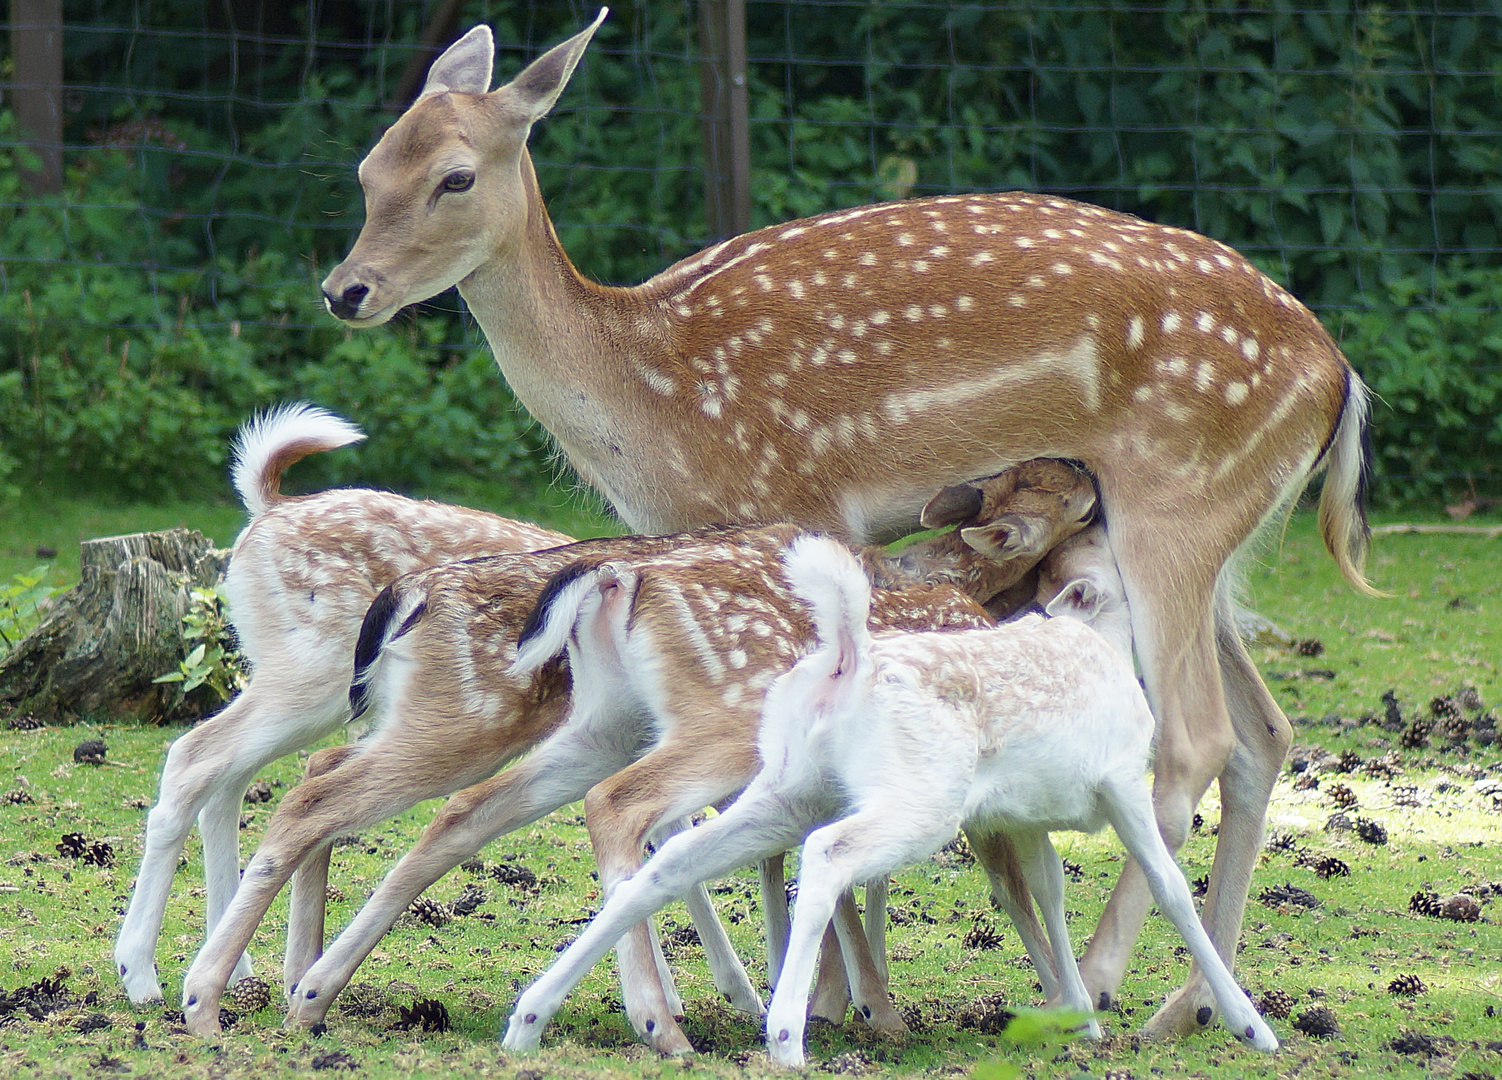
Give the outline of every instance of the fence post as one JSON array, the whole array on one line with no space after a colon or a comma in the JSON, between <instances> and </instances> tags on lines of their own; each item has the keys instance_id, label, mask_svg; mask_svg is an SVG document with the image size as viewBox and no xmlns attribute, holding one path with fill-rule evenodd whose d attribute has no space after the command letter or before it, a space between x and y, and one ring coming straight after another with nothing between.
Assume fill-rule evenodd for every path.
<instances>
[{"instance_id":1,"label":"fence post","mask_svg":"<svg viewBox=\"0 0 1502 1080\"><path fill-rule=\"evenodd\" d=\"M750 228L748 94L744 0L699 0L700 71L707 223L711 241L743 233Z\"/></svg>"},{"instance_id":2,"label":"fence post","mask_svg":"<svg viewBox=\"0 0 1502 1080\"><path fill-rule=\"evenodd\" d=\"M63 34L62 0L11 0L11 51L14 67L14 78L11 89L21 142L40 158L40 171L21 169L20 174L24 184L33 194L54 193L62 189L62 122L63 90L62 48Z\"/></svg>"}]
</instances>

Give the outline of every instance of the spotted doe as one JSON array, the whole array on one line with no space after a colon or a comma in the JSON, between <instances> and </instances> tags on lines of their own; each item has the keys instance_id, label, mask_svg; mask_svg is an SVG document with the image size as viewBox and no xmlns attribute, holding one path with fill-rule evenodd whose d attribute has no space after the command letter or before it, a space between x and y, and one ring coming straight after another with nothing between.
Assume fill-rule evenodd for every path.
<instances>
[{"instance_id":1,"label":"spotted doe","mask_svg":"<svg viewBox=\"0 0 1502 1080\"><path fill-rule=\"evenodd\" d=\"M335 732L347 721L351 659L361 620L376 594L399 575L467 554L528 550L568 543L570 538L525 522L369 489L337 489L301 497L283 497L279 489L283 472L302 457L363 440L360 430L326 411L304 404L271 411L243 427L234 449L233 481L251 519L235 542L225 580L230 619L252 672L247 687L224 709L175 741L166 755L158 802L148 814L140 872L114 948L117 971L133 1004L162 999L154 955L177 862L196 814L203 838L207 929L211 934L239 883L239 813L247 786L266 764ZM309 933L321 936L321 925L291 933L286 964L290 971L306 965ZM226 977L236 980L251 973L249 957L242 954Z\"/></svg>"},{"instance_id":2,"label":"spotted doe","mask_svg":"<svg viewBox=\"0 0 1502 1080\"><path fill-rule=\"evenodd\" d=\"M1367 530L1361 506L1367 391L1313 314L1233 249L1192 232L1061 198L1029 193L954 195L851 208L757 230L710 247L633 288L600 287L575 271L552 229L526 146L529 130L553 108L600 21L539 57L511 82L491 92L493 44L489 29L476 26L435 61L421 96L360 163L367 221L349 255L322 283L329 310L355 327L381 324L401 308L456 284L482 327L508 383L581 474L639 531L663 531L725 521L789 520L857 543L903 533L938 487L1035 457L1077 458L1098 477L1150 700L1160 723L1154 805L1171 849L1183 843L1198 798L1218 777L1225 804L1205 919L1223 959L1232 963L1268 800L1292 732L1222 611L1232 562L1259 528L1283 512L1317 471L1328 468L1319 506L1323 538L1345 577L1362 590ZM1093 995L1114 994L1151 896L1130 863L1082 966ZM1199 1029L1214 996L1196 975L1149 1026L1156 1036Z\"/></svg>"},{"instance_id":3,"label":"spotted doe","mask_svg":"<svg viewBox=\"0 0 1502 1080\"><path fill-rule=\"evenodd\" d=\"M811 607L819 646L770 686L760 734L761 771L741 798L711 822L672 838L632 877L619 883L599 914L556 963L519 998L503 1043L508 1050L532 1050L565 995L619 933L687 885L803 841L799 889L787 957L767 1015L768 1050L774 1064L802 1068L805 1013L817 945L839 896L855 882L883 878L934 853L962 827L977 840L1005 836L1018 853L1025 882L1043 911L1065 1006L1090 1015L1092 1003L1075 963L1064 918L1062 866L1047 834L1056 829L1096 830L1108 820L1145 871L1154 896L1202 965L1233 1034L1266 1051L1279 1044L1231 976L1196 917L1188 886L1158 832L1145 779L1153 719L1133 672L1126 612L1108 548L1081 546L1070 554L1077 563L1092 550L1105 554L1090 580L1070 580L1048 608L1082 617L1044 618L1032 614L998 627L946 633L871 633L872 590L864 571L844 547L825 538L800 537L787 555L787 575L796 597ZM988 858L991 844L974 845L999 894L1009 888ZM1116 644L1086 624L1099 618ZM1086 1027L1098 1039L1100 1026L1091 1014Z\"/></svg>"}]
</instances>

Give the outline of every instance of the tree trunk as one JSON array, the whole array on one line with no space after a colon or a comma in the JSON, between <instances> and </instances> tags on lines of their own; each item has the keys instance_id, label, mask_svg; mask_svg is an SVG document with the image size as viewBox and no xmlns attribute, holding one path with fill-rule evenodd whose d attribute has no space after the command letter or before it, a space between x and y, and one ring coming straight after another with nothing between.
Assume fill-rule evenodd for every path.
<instances>
[{"instance_id":1,"label":"tree trunk","mask_svg":"<svg viewBox=\"0 0 1502 1080\"><path fill-rule=\"evenodd\" d=\"M0 661L0 709L32 715L45 722L71 722L85 718L166 722L196 719L217 705L212 692L183 695L178 683L156 684L151 680L176 670L185 653L182 622L194 587L212 587L221 581L229 551L214 548L208 539L195 530L175 529L88 540L81 543L81 583L53 601L41 624Z\"/></svg>"}]
</instances>

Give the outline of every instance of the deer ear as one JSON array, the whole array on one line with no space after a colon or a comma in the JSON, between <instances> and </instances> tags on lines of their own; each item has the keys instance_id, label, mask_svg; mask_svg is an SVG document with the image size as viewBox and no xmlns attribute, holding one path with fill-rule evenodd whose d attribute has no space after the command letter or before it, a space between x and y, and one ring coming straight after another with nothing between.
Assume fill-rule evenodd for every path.
<instances>
[{"instance_id":1,"label":"deer ear","mask_svg":"<svg viewBox=\"0 0 1502 1080\"><path fill-rule=\"evenodd\" d=\"M1102 602L1102 595L1095 583L1088 578L1078 578L1067 583L1054 598L1045 605L1045 612L1051 617L1063 615L1073 617L1090 624L1099 613Z\"/></svg>"},{"instance_id":2,"label":"deer ear","mask_svg":"<svg viewBox=\"0 0 1502 1080\"><path fill-rule=\"evenodd\" d=\"M488 26L478 24L440 55L430 67L426 82L419 97L450 91L471 94L486 94L490 88L494 50L492 33Z\"/></svg>"},{"instance_id":3,"label":"deer ear","mask_svg":"<svg viewBox=\"0 0 1502 1080\"><path fill-rule=\"evenodd\" d=\"M980 511L982 504L982 494L979 488L968 482L943 488L925 505L920 515L920 524L927 529L942 528L972 518Z\"/></svg>"},{"instance_id":4,"label":"deer ear","mask_svg":"<svg viewBox=\"0 0 1502 1080\"><path fill-rule=\"evenodd\" d=\"M982 525L960 529L961 541L980 554L997 561L1007 561L1023 554L1026 547L1025 531L1014 521L1006 517Z\"/></svg>"},{"instance_id":5,"label":"deer ear","mask_svg":"<svg viewBox=\"0 0 1502 1080\"><path fill-rule=\"evenodd\" d=\"M585 49L608 13L608 7L602 7L593 23L578 34L550 50L529 65L506 87L514 96L530 123L534 123L549 112L567 84Z\"/></svg>"}]
</instances>

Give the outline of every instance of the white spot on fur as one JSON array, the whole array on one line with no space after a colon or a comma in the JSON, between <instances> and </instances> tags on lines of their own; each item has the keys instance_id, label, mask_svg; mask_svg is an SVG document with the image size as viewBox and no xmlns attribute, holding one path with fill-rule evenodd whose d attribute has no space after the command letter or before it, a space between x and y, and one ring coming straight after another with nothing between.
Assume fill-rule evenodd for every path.
<instances>
[{"instance_id":1,"label":"white spot on fur","mask_svg":"<svg viewBox=\"0 0 1502 1080\"><path fill-rule=\"evenodd\" d=\"M1168 311L1162 317L1160 324L1161 329L1164 334L1171 334L1177 331L1181 324L1181 318L1176 312Z\"/></svg>"},{"instance_id":2,"label":"white spot on fur","mask_svg":"<svg viewBox=\"0 0 1502 1080\"><path fill-rule=\"evenodd\" d=\"M1144 338L1144 320L1138 315L1134 315L1128 320L1126 338L1127 347L1134 350L1142 345Z\"/></svg>"},{"instance_id":3,"label":"white spot on fur","mask_svg":"<svg viewBox=\"0 0 1502 1080\"><path fill-rule=\"evenodd\" d=\"M1238 406L1246 400L1249 392L1247 384L1239 381L1234 381L1227 384L1225 391L1225 399L1228 405L1233 407Z\"/></svg>"}]
</instances>

